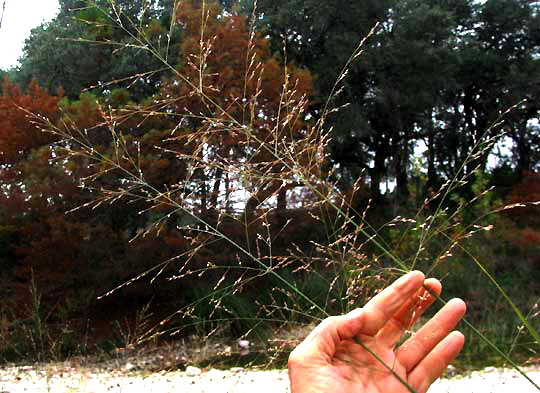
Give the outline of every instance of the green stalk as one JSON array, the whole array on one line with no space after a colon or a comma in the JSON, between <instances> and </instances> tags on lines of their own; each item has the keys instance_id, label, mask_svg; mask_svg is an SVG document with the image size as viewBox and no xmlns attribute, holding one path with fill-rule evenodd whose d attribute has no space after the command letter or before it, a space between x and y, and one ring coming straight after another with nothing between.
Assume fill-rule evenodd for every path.
<instances>
[{"instance_id":1,"label":"green stalk","mask_svg":"<svg viewBox=\"0 0 540 393\"><path fill-rule=\"evenodd\" d=\"M525 372L521 370L521 368L504 353L494 344L488 339L470 323L464 318L463 323L468 327L479 337L488 345L501 356L517 371L529 382L538 390L540 390L540 386L535 383Z\"/></svg>"},{"instance_id":2,"label":"green stalk","mask_svg":"<svg viewBox=\"0 0 540 393\"><path fill-rule=\"evenodd\" d=\"M406 381L381 359L378 355L362 342L358 337L354 337L353 339L357 344L361 346L367 351L391 373L398 379L400 383L401 383L412 393L417 393L415 389L409 385Z\"/></svg>"},{"instance_id":3,"label":"green stalk","mask_svg":"<svg viewBox=\"0 0 540 393\"><path fill-rule=\"evenodd\" d=\"M470 254L471 253L460 245L459 246L462 250L469 255L482 272L490 281L502 295L511 307L515 313L534 339L536 344L540 343L540 336L536 330L532 326L526 318L512 301L508 295L502 287L498 284L494 278L474 256Z\"/></svg>"}]
</instances>

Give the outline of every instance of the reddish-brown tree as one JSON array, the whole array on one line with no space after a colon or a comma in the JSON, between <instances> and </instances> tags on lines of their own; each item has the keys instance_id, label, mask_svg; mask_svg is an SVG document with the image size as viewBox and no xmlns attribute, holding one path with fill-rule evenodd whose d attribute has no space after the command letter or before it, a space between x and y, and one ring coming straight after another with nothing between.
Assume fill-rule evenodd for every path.
<instances>
[{"instance_id":1,"label":"reddish-brown tree","mask_svg":"<svg viewBox=\"0 0 540 393\"><path fill-rule=\"evenodd\" d=\"M512 208L505 210L505 215L511 219L516 226L508 235L512 242L524 247L532 247L536 248L540 239L540 174L532 172L524 173L520 182L514 186L506 199L507 206L512 206Z\"/></svg>"},{"instance_id":2,"label":"reddish-brown tree","mask_svg":"<svg viewBox=\"0 0 540 393\"><path fill-rule=\"evenodd\" d=\"M306 145L301 142L306 136L305 109L312 91L312 80L309 72L290 65L282 66L270 53L267 40L255 33L248 30L245 16L223 15L216 2L206 2L204 8L200 1L183 2L177 13L178 21L185 31L181 53L184 63L176 78L170 81L162 92L162 97L173 97L168 106L179 118L175 138L180 143L189 143L192 148L192 171L199 184L196 194L199 200L198 206L202 212L227 205L234 185L242 185L251 196L243 203L246 213L250 214L270 197L280 194L282 203L286 191L296 186L289 165L294 160L300 160Z\"/></svg>"}]
</instances>

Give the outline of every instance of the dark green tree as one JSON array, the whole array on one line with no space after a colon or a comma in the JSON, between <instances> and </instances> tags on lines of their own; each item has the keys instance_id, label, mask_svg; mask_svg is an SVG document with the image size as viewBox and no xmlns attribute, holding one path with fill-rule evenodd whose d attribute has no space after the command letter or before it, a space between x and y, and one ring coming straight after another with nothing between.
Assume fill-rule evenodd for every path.
<instances>
[{"instance_id":1,"label":"dark green tree","mask_svg":"<svg viewBox=\"0 0 540 393\"><path fill-rule=\"evenodd\" d=\"M43 87L53 92L62 87L67 97L76 98L84 89L92 89L99 95L108 94L114 87L129 87L132 99L138 101L159 89L161 79L166 71L167 64L174 66L177 57L169 54L176 53L179 40L179 30L171 27L171 12L170 0L143 1L101 1L60 0L60 14L53 20L34 29L25 43L23 55L20 60L21 65L15 75L15 81L24 88L35 78Z\"/></svg>"},{"instance_id":2,"label":"dark green tree","mask_svg":"<svg viewBox=\"0 0 540 393\"><path fill-rule=\"evenodd\" d=\"M537 117L538 85L534 78L538 73L537 61L539 28L537 3L523 0L491 0L482 4L469 0L439 1L398 0L355 2L335 0L322 2L289 0L276 1L262 0L257 2L258 20L264 32L273 38L273 50L279 53L285 44L287 57L313 71L319 94L319 103L324 103L330 98L333 106L349 105L329 118L327 124L333 127L332 159L339 167L343 186L347 187L364 172L370 181L372 198L380 195L380 184L386 178L392 178L397 184L396 194L405 197L409 194L410 162L415 146L426 145L427 188L435 189L446 180L459 176L470 176L479 168L483 170L492 151L490 144L481 145L482 140L498 141L502 128L491 127L499 118L500 114L524 99L528 99L506 117L505 129L515 142L515 161L522 170L530 167L536 133L529 121ZM355 47L377 21L381 26L365 45L364 52L349 68L340 96L330 97L339 74ZM320 104L311 108L313 117L321 116L322 112ZM250 1L246 0L242 3L251 12Z\"/></svg>"},{"instance_id":3,"label":"dark green tree","mask_svg":"<svg viewBox=\"0 0 540 393\"><path fill-rule=\"evenodd\" d=\"M456 51L458 59L453 88L447 91L444 107L438 113L438 130L431 146L435 155L439 172L447 178L458 176L472 176L476 170L485 170L488 157L492 150L489 145L483 145L482 141L490 140L494 143L503 136L502 131L506 131L515 144L513 160L519 171L530 169L533 164L531 156L537 142L535 129L529 122L538 117L539 87L537 80L540 64L538 60L539 40L539 17L528 1L501 0L490 0L483 4L476 4L469 23L470 28L462 33ZM493 127L503 119L502 126ZM501 116L511 108L510 113Z\"/></svg>"},{"instance_id":4,"label":"dark green tree","mask_svg":"<svg viewBox=\"0 0 540 393\"><path fill-rule=\"evenodd\" d=\"M450 2L399 0L357 2L333 1L320 2L298 1L267 1L257 2L264 31L273 37L275 50L279 50L285 40L288 56L314 71L321 104L331 98L333 106L349 105L329 118L329 126L334 127L333 160L339 166L345 188L364 172L370 177L372 197L380 197L380 182L389 176L397 180L397 193L407 197L409 159L417 140L425 135L434 109L452 77L456 36L461 22L470 11L471 1L459 0ZM365 45L364 52L349 68L347 77L343 81L342 95L330 97L342 69L359 43L378 21L381 26ZM320 108L314 108L314 116L321 115Z\"/></svg>"}]
</instances>

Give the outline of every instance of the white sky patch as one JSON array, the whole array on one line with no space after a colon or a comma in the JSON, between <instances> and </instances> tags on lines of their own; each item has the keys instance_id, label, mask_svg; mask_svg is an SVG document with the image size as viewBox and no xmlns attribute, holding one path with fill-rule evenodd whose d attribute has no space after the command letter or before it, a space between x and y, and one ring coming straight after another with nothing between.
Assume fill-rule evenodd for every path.
<instances>
[{"instance_id":1,"label":"white sky patch","mask_svg":"<svg viewBox=\"0 0 540 393\"><path fill-rule=\"evenodd\" d=\"M5 9L2 24L0 28L0 44L1 48L0 61L0 69L6 70L18 64L18 60L21 55L25 39L29 37L31 30L44 22L50 21L58 14L59 8L58 0L5 0ZM4 0L0 0L0 14L2 5L4 4Z\"/></svg>"},{"instance_id":2,"label":"white sky patch","mask_svg":"<svg viewBox=\"0 0 540 393\"><path fill-rule=\"evenodd\" d=\"M493 147L492 153L488 157L487 169L492 169L502 165L504 161L504 157L511 157L511 149L514 143L512 139L507 136L503 136Z\"/></svg>"}]
</instances>

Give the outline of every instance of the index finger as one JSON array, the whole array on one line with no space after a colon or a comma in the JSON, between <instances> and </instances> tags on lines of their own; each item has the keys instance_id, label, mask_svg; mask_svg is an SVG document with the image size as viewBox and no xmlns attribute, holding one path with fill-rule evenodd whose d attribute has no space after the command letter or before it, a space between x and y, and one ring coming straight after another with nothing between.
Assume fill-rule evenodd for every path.
<instances>
[{"instance_id":1,"label":"index finger","mask_svg":"<svg viewBox=\"0 0 540 393\"><path fill-rule=\"evenodd\" d=\"M419 271L412 271L397 280L368 302L364 308L365 317L362 333L368 335L375 335L411 297L415 295L418 290L424 284L424 274Z\"/></svg>"}]
</instances>

